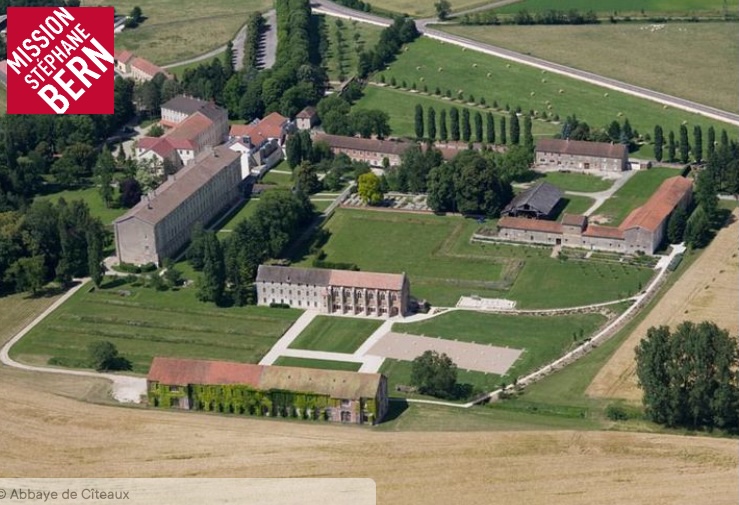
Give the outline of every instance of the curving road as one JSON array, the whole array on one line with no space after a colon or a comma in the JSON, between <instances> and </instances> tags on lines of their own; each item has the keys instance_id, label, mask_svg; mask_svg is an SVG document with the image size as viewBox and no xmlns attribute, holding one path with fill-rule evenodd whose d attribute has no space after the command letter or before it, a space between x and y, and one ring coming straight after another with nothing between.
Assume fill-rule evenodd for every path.
<instances>
[{"instance_id":1,"label":"curving road","mask_svg":"<svg viewBox=\"0 0 739 505\"><path fill-rule=\"evenodd\" d=\"M739 126L739 115L695 102L627 83L582 70L577 69L488 44L451 34L429 27L435 20L425 19L416 22L418 30L424 35L434 39L537 68L573 78L610 89L697 114L734 125ZM327 0L317 0L313 3L315 11L338 17L356 20L382 26L388 26L392 20L374 15L344 7Z\"/></svg>"}]
</instances>

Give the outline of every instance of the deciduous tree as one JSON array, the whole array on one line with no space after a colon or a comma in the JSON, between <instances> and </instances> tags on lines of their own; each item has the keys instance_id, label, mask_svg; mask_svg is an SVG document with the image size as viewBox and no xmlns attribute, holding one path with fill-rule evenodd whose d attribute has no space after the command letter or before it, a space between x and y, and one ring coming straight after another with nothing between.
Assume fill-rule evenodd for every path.
<instances>
[{"instance_id":1,"label":"deciduous tree","mask_svg":"<svg viewBox=\"0 0 739 505\"><path fill-rule=\"evenodd\" d=\"M453 398L457 382L457 367L449 357L445 353L440 354L435 351L428 350L413 360L411 376L411 385L415 386L420 393L443 398Z\"/></svg>"},{"instance_id":2,"label":"deciduous tree","mask_svg":"<svg viewBox=\"0 0 739 505\"><path fill-rule=\"evenodd\" d=\"M358 193L363 202L370 205L377 205L381 203L383 199L383 194L380 188L380 180L378 176L371 172L360 175L358 182Z\"/></svg>"}]
</instances>

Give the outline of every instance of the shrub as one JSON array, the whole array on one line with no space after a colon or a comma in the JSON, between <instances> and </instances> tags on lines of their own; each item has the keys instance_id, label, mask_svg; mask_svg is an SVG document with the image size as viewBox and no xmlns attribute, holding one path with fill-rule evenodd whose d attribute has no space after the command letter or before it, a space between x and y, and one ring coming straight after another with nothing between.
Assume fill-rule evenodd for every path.
<instances>
[{"instance_id":1,"label":"shrub","mask_svg":"<svg viewBox=\"0 0 739 505\"><path fill-rule=\"evenodd\" d=\"M606 407L605 412L607 418L612 421L624 421L630 418L629 414L623 406L615 404L611 404Z\"/></svg>"}]
</instances>

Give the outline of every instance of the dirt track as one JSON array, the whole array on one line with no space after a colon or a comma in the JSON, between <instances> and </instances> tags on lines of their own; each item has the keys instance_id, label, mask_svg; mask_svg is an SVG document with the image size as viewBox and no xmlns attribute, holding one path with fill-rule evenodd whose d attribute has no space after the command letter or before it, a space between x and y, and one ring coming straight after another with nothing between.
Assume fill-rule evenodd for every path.
<instances>
[{"instance_id":1,"label":"dirt track","mask_svg":"<svg viewBox=\"0 0 739 505\"><path fill-rule=\"evenodd\" d=\"M26 385L33 375L5 368L1 370L0 476L77 477L158 477L173 476L224 477L284 477L293 476L372 477L377 481L378 503L482 504L497 503L557 504L627 503L634 504L735 504L739 499L736 486L737 442L731 440L607 432L514 432L422 433L384 432L359 428L231 418L200 414L174 413L93 405L54 395L42 390L52 386L51 382L34 382L33 390ZM99 385L67 377L68 383L52 385L75 395L95 390Z\"/></svg>"},{"instance_id":2,"label":"dirt track","mask_svg":"<svg viewBox=\"0 0 739 505\"><path fill-rule=\"evenodd\" d=\"M734 222L721 230L708 248L670 289L651 312L637 327L610 360L600 371L587 390L587 394L597 397L618 398L636 402L641 401L641 392L637 386L635 373L634 350L649 327L659 325L674 326L685 320L697 321L712 320L735 336L739 331L739 286L737 282L739 267L737 236L739 232L739 212L735 210L733 214Z\"/></svg>"}]
</instances>

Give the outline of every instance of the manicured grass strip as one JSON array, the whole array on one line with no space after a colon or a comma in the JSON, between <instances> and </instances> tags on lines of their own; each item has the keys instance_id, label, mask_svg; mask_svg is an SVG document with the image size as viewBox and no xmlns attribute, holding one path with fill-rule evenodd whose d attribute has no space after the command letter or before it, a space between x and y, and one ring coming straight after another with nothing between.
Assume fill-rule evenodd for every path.
<instances>
[{"instance_id":1,"label":"manicured grass strip","mask_svg":"<svg viewBox=\"0 0 739 505\"><path fill-rule=\"evenodd\" d=\"M274 365L285 366L311 368L331 370L352 371L357 372L361 366L361 363L346 362L329 360L323 360L304 358L281 356L275 361Z\"/></svg>"},{"instance_id":2,"label":"manicured grass strip","mask_svg":"<svg viewBox=\"0 0 739 505\"><path fill-rule=\"evenodd\" d=\"M595 175L576 173L554 172L540 173L540 176L536 182L540 181L549 183L556 186L564 191L585 192L599 192L609 189L615 181L604 179Z\"/></svg>"},{"instance_id":3,"label":"manicured grass strip","mask_svg":"<svg viewBox=\"0 0 739 505\"><path fill-rule=\"evenodd\" d=\"M552 220L560 220L565 213L570 214L581 214L588 210L593 205L595 201L594 199L578 195L573 195L565 194L552 212Z\"/></svg>"},{"instance_id":4,"label":"manicured grass strip","mask_svg":"<svg viewBox=\"0 0 739 505\"><path fill-rule=\"evenodd\" d=\"M680 170L660 167L638 172L633 175L630 180L600 207L596 209L595 214L607 217L611 225L619 225L628 215L631 211L644 204L666 178L680 175Z\"/></svg>"},{"instance_id":5,"label":"manicured grass strip","mask_svg":"<svg viewBox=\"0 0 739 505\"><path fill-rule=\"evenodd\" d=\"M229 218L220 226L219 230L224 230L233 231L240 222L254 214L259 201L258 197L254 197L246 202Z\"/></svg>"},{"instance_id":6,"label":"manicured grass strip","mask_svg":"<svg viewBox=\"0 0 739 505\"><path fill-rule=\"evenodd\" d=\"M293 184L291 175L289 174L275 172L275 169L282 171L289 170L287 164L282 163L267 173L259 182L263 184L275 185L275 187L279 187L292 188Z\"/></svg>"},{"instance_id":7,"label":"manicured grass strip","mask_svg":"<svg viewBox=\"0 0 739 505\"><path fill-rule=\"evenodd\" d=\"M321 15L323 17L328 35L329 47L324 64L327 68L327 72L330 80L337 80L343 71L344 79L356 74L358 60L360 52L373 48L379 39L382 28L378 26ZM340 49L337 34L337 21L341 24L340 30L342 39Z\"/></svg>"},{"instance_id":8,"label":"manicured grass strip","mask_svg":"<svg viewBox=\"0 0 739 505\"><path fill-rule=\"evenodd\" d=\"M356 351L367 338L381 325L382 321L377 320L327 316L317 316L289 347L289 348L344 353L350 354Z\"/></svg>"},{"instance_id":9,"label":"manicured grass strip","mask_svg":"<svg viewBox=\"0 0 739 505\"><path fill-rule=\"evenodd\" d=\"M687 122L691 131L694 125L702 125L704 134L710 124L719 130L731 127L727 124L709 120L701 116L669 107L665 108L660 104L563 76L426 38L421 38L414 42L390 65L390 69L382 72L388 82L393 76L399 84L404 80L409 87L412 82L423 83L433 90L438 86L444 93L448 88L454 97L461 90L466 99L472 94L477 101L484 96L487 103L492 104L494 99L502 109L506 104L513 108L520 106L523 111L545 111L552 116L556 114L563 120L573 114L590 125L591 129L605 127L615 120L622 122L628 118L632 127L643 134L652 133L656 124L662 125L666 135L672 130L677 133L683 121ZM396 113L408 115L407 121L413 121L414 115L403 110ZM415 100L408 97L411 107L415 105ZM373 76L371 80L376 81L378 76Z\"/></svg>"},{"instance_id":10,"label":"manicured grass strip","mask_svg":"<svg viewBox=\"0 0 739 505\"><path fill-rule=\"evenodd\" d=\"M484 344L525 350L502 380L510 382L513 378L524 375L564 354L575 342L592 334L607 321L601 314L581 314L557 316L534 316L489 314L465 311L454 311L426 321L407 324L398 323L393 326L393 331Z\"/></svg>"},{"instance_id":11,"label":"manicured grass strip","mask_svg":"<svg viewBox=\"0 0 739 505\"><path fill-rule=\"evenodd\" d=\"M23 361L44 365L52 357L65 366L87 367L88 347L91 343L102 340L112 342L122 355L132 362L134 372L147 373L152 357L157 356L227 360L255 363L265 354L300 314L300 310L286 309L274 309L254 306L222 308L200 302L195 298L195 288L184 288L177 291L158 292L152 289L132 286L118 279L107 282L104 289L83 288L21 340L12 350L12 355Z\"/></svg>"}]
</instances>

